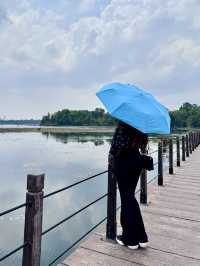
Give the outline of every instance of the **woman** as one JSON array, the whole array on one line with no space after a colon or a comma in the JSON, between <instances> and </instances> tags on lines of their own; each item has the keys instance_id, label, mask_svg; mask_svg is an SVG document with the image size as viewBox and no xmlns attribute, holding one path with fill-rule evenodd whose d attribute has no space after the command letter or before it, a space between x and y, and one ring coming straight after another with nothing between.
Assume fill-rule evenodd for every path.
<instances>
[{"instance_id":1,"label":"woman","mask_svg":"<svg viewBox=\"0 0 200 266\"><path fill-rule=\"evenodd\" d=\"M143 221L140 210L139 205L135 197L135 191L141 171L144 167L144 162L143 157L140 152L145 150L148 143L148 139L147 135L122 122L119 122L112 140L111 146L109 154L109 168L113 173L117 181L121 199L121 213L120 220L122 228L122 235L117 236L116 241L121 245L125 245L132 249L136 249L140 246L141 247L146 247L148 244L148 238L145 230Z\"/></svg>"}]
</instances>

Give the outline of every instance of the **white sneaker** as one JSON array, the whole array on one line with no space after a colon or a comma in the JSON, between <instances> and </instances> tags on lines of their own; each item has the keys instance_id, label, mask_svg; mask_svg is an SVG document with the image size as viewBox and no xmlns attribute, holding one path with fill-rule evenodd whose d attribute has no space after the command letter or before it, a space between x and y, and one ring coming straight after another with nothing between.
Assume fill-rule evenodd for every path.
<instances>
[{"instance_id":1,"label":"white sneaker","mask_svg":"<svg viewBox=\"0 0 200 266\"><path fill-rule=\"evenodd\" d=\"M149 244L149 242L142 242L144 243L139 242L139 246L142 248L146 248Z\"/></svg>"},{"instance_id":2,"label":"white sneaker","mask_svg":"<svg viewBox=\"0 0 200 266\"><path fill-rule=\"evenodd\" d=\"M124 242L123 242L121 234L120 236L119 234L116 238L117 243L123 246L125 246ZM138 243L137 245L127 245L128 248L134 250L139 248L139 247Z\"/></svg>"},{"instance_id":3,"label":"white sneaker","mask_svg":"<svg viewBox=\"0 0 200 266\"><path fill-rule=\"evenodd\" d=\"M123 246L125 245L122 240L122 236L120 235L119 234L116 238L117 243Z\"/></svg>"},{"instance_id":4,"label":"white sneaker","mask_svg":"<svg viewBox=\"0 0 200 266\"><path fill-rule=\"evenodd\" d=\"M139 248L139 245L135 245L131 246L127 246L128 248L134 250Z\"/></svg>"}]
</instances>

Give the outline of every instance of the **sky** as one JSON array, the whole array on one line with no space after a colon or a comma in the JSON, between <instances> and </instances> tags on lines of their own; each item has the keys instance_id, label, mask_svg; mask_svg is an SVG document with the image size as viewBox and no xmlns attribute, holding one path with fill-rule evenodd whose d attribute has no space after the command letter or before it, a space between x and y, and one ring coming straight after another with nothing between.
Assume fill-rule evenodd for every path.
<instances>
[{"instance_id":1,"label":"sky","mask_svg":"<svg viewBox=\"0 0 200 266\"><path fill-rule=\"evenodd\" d=\"M49 112L51 113L65 108L72 109L87 109L91 110L97 107L103 107L94 94L105 84L111 82L131 83L143 88L151 93L160 101L170 109L175 109L185 102L200 104L200 0L58 0L7 0L0 2L0 116L8 119L31 118L40 118Z\"/></svg>"}]
</instances>

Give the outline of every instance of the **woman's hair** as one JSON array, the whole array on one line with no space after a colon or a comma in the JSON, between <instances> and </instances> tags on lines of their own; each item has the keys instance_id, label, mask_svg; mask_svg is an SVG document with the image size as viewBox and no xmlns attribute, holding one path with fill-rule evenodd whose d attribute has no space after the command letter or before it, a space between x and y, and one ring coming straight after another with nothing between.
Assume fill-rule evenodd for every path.
<instances>
[{"instance_id":1,"label":"woman's hair","mask_svg":"<svg viewBox=\"0 0 200 266\"><path fill-rule=\"evenodd\" d=\"M148 137L147 135L123 122L120 121L114 133L110 149L109 154L113 154L111 155L116 156L122 153L132 149L138 150L138 149L142 150L140 151L145 153L148 142Z\"/></svg>"},{"instance_id":2,"label":"woman's hair","mask_svg":"<svg viewBox=\"0 0 200 266\"><path fill-rule=\"evenodd\" d=\"M140 149L141 151L145 151L147 147L148 141L148 135L125 123L120 121L119 123L119 127L123 128L123 130L127 131L129 136L129 140L128 142L127 149L131 148Z\"/></svg>"}]
</instances>

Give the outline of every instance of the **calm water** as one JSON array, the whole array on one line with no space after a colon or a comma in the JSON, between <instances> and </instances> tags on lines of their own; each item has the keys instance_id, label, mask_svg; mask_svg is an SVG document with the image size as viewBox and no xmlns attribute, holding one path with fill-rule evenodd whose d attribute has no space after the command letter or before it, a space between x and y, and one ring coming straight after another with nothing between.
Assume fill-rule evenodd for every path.
<instances>
[{"instance_id":1,"label":"calm water","mask_svg":"<svg viewBox=\"0 0 200 266\"><path fill-rule=\"evenodd\" d=\"M45 173L45 194L68 185L81 179L97 173L106 170L107 166L107 156L110 144L111 135L107 134L52 134L30 133L0 133L0 167L1 171L0 182L0 212L19 204L25 202L26 182L26 174L38 174ZM51 261L80 237L94 225L106 216L106 199L102 200L55 229L43 237L42 246L42 266L48 265ZM101 196L107 192L107 175L101 175L92 180L88 181L68 190L53 196L44 200L44 215L43 230L68 216L80 208ZM0 257L23 243L24 209L21 209L5 216L0 217ZM16 254L0 264L0 265L9 266L14 265L16 266L21 265L21 251ZM157 149L157 143L150 141L150 149ZM151 172L148 178L152 178L156 173L157 169L155 166L155 172Z\"/></svg>"}]
</instances>

